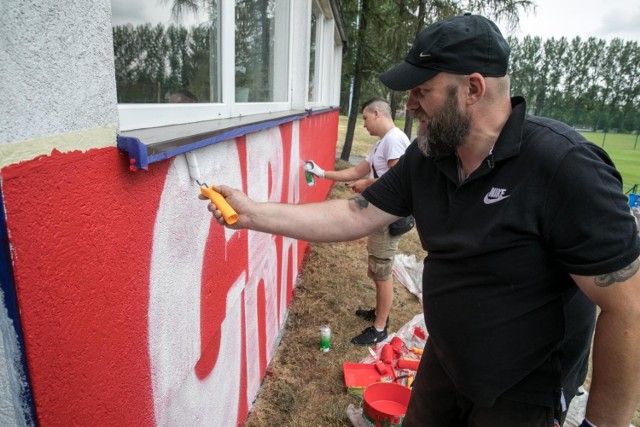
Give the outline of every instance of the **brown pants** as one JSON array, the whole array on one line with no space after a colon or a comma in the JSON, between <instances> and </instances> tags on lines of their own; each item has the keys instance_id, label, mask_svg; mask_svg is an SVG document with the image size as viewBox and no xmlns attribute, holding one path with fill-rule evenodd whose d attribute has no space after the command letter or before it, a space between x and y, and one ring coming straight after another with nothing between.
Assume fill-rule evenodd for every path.
<instances>
[{"instance_id":1,"label":"brown pants","mask_svg":"<svg viewBox=\"0 0 640 427\"><path fill-rule=\"evenodd\" d=\"M367 239L368 263L368 277L374 280L389 280L392 276L392 269L395 256L401 236L390 236L388 229L388 225L373 232Z\"/></svg>"}]
</instances>

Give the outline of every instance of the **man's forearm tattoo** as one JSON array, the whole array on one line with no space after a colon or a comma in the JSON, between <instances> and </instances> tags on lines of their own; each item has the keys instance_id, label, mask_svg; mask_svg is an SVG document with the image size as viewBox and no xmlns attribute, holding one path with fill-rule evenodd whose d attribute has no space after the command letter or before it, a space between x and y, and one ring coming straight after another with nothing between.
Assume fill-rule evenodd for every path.
<instances>
[{"instance_id":1,"label":"man's forearm tattoo","mask_svg":"<svg viewBox=\"0 0 640 427\"><path fill-rule=\"evenodd\" d=\"M368 207L369 203L364 197L360 195L357 195L349 199L349 200L354 202L354 205L360 209L364 209Z\"/></svg>"},{"instance_id":2,"label":"man's forearm tattoo","mask_svg":"<svg viewBox=\"0 0 640 427\"><path fill-rule=\"evenodd\" d=\"M640 259L636 259L636 260L626 267L616 272L612 273L595 276L594 280L596 285L600 287L606 287L615 283L623 282L628 279L632 276L639 270L640 266Z\"/></svg>"}]
</instances>

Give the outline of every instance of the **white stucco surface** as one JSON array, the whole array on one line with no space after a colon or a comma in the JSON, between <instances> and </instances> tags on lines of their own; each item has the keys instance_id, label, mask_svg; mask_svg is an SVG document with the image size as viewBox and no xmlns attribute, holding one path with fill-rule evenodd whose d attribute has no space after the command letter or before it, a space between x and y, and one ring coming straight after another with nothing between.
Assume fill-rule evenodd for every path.
<instances>
[{"instance_id":1,"label":"white stucco surface","mask_svg":"<svg viewBox=\"0 0 640 427\"><path fill-rule=\"evenodd\" d=\"M69 0L62 2L51 0L1 0L0 8L0 85L3 101L0 105L0 144L16 141L31 140L35 138L74 131L117 125L117 104L112 41L110 1L106 0ZM115 140L104 140L105 144L115 145ZM72 148L83 150L82 146Z\"/></svg>"}]
</instances>

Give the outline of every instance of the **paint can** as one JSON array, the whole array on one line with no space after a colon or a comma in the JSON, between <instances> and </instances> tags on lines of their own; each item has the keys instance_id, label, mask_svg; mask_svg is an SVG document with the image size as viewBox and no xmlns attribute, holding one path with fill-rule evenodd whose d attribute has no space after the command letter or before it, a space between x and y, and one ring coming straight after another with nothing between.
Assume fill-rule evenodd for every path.
<instances>
[{"instance_id":1,"label":"paint can","mask_svg":"<svg viewBox=\"0 0 640 427\"><path fill-rule=\"evenodd\" d=\"M331 330L329 326L325 325L320 328L320 349L324 352L328 352L330 349L330 344Z\"/></svg>"},{"instance_id":2,"label":"paint can","mask_svg":"<svg viewBox=\"0 0 640 427\"><path fill-rule=\"evenodd\" d=\"M314 186L315 182L314 175L307 170L309 170L313 168L313 164L312 163L307 161L304 167L306 184L309 186Z\"/></svg>"},{"instance_id":3,"label":"paint can","mask_svg":"<svg viewBox=\"0 0 640 427\"><path fill-rule=\"evenodd\" d=\"M315 184L314 175L309 172L305 172L305 174L306 184L309 186L314 186Z\"/></svg>"}]
</instances>

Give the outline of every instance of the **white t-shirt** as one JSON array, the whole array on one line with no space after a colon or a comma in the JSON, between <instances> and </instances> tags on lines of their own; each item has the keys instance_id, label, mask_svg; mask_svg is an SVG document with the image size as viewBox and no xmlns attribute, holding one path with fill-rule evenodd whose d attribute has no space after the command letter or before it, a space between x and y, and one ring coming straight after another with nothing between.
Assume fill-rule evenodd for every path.
<instances>
[{"instance_id":1,"label":"white t-shirt","mask_svg":"<svg viewBox=\"0 0 640 427\"><path fill-rule=\"evenodd\" d=\"M406 149L411 144L405 133L397 127L393 127L379 140L375 143L365 160L372 166L371 177L374 177L373 169L375 168L378 178L389 170L388 163L389 160L398 159L403 155Z\"/></svg>"}]
</instances>

